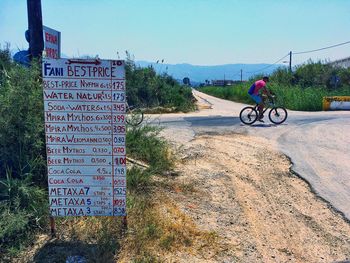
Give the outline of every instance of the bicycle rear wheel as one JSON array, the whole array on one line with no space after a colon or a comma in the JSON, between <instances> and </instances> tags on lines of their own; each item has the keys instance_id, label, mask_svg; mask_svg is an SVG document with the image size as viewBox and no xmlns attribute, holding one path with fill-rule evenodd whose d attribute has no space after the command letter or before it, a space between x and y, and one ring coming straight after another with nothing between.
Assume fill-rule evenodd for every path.
<instances>
[{"instance_id":1,"label":"bicycle rear wheel","mask_svg":"<svg viewBox=\"0 0 350 263\"><path fill-rule=\"evenodd\" d=\"M239 116L242 123L247 124L245 125L250 125L254 123L258 118L258 114L254 107L249 106L242 109Z\"/></svg>"},{"instance_id":2,"label":"bicycle rear wheel","mask_svg":"<svg viewBox=\"0 0 350 263\"><path fill-rule=\"evenodd\" d=\"M275 107L271 109L269 113L269 118L272 123L277 124L282 124L287 118L288 114L286 109L282 107Z\"/></svg>"},{"instance_id":3,"label":"bicycle rear wheel","mask_svg":"<svg viewBox=\"0 0 350 263\"><path fill-rule=\"evenodd\" d=\"M129 110L126 114L126 123L133 126L137 126L141 124L144 118L144 116L143 112L139 109L136 108L136 109Z\"/></svg>"}]
</instances>

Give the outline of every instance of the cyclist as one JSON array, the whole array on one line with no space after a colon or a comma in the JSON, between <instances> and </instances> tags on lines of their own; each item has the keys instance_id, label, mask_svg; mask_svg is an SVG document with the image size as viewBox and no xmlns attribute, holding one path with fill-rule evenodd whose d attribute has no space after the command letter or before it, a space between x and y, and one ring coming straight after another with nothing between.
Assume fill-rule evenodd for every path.
<instances>
[{"instance_id":1,"label":"cyclist","mask_svg":"<svg viewBox=\"0 0 350 263\"><path fill-rule=\"evenodd\" d=\"M267 88L266 89L266 84L269 80L269 77L265 76L262 78L264 79L258 80L252 84L253 85L249 88L248 93L250 96L258 105L259 116L258 119L261 122L265 122L261 119L263 119L263 111L265 104L264 105L264 100L262 96L260 91L261 91L268 96L271 96L271 94Z\"/></svg>"}]
</instances>

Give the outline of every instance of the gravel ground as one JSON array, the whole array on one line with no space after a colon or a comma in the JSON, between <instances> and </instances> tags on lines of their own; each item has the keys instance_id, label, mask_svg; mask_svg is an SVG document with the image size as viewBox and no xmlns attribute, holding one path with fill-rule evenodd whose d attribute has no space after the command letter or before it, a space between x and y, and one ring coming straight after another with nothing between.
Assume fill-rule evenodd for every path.
<instances>
[{"instance_id":1,"label":"gravel ground","mask_svg":"<svg viewBox=\"0 0 350 263\"><path fill-rule=\"evenodd\" d=\"M216 232L219 236L220 248L187 255L178 252L168 257L166 262L349 262L350 258L350 225L343 217L332 209L328 204L313 193L308 184L290 171L291 163L287 157L275 151L266 139L236 134L206 135L198 136L184 146L179 148L181 159L177 168L180 172L180 176L167 179L173 184L187 185L186 191L171 191L167 193L186 215L190 216L200 229Z\"/></svg>"}]
</instances>

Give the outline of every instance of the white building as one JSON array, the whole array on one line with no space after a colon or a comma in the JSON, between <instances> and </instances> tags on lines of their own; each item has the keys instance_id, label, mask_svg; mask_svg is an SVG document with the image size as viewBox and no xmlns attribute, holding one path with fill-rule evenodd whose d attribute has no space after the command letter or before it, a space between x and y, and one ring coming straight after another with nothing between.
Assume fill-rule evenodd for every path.
<instances>
[{"instance_id":1,"label":"white building","mask_svg":"<svg viewBox=\"0 0 350 263\"><path fill-rule=\"evenodd\" d=\"M330 63L333 66L341 67L345 68L349 68L350 66L350 57L346 58L334 61Z\"/></svg>"}]
</instances>

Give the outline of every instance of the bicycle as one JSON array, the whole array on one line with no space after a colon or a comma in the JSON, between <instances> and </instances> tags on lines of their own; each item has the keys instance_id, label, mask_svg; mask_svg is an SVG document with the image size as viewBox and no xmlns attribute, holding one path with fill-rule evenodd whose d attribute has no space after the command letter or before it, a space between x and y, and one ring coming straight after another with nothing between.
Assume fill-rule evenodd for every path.
<instances>
[{"instance_id":1,"label":"bicycle","mask_svg":"<svg viewBox=\"0 0 350 263\"><path fill-rule=\"evenodd\" d=\"M139 108L133 106L129 106L129 105L126 101L126 123L132 126L137 126L141 124L144 118L144 114L142 110Z\"/></svg>"},{"instance_id":2,"label":"bicycle","mask_svg":"<svg viewBox=\"0 0 350 263\"><path fill-rule=\"evenodd\" d=\"M270 110L268 116L270 121L275 124L281 124L286 120L288 115L287 111L284 107L275 105L275 96L273 95L274 96L269 96L268 99L267 107L264 108L263 113L264 114L269 108ZM252 106L248 106L243 108L240 113L239 117L240 117L241 122L247 125L251 125L257 121L259 116L258 109L258 105L257 103L254 107Z\"/></svg>"}]
</instances>

